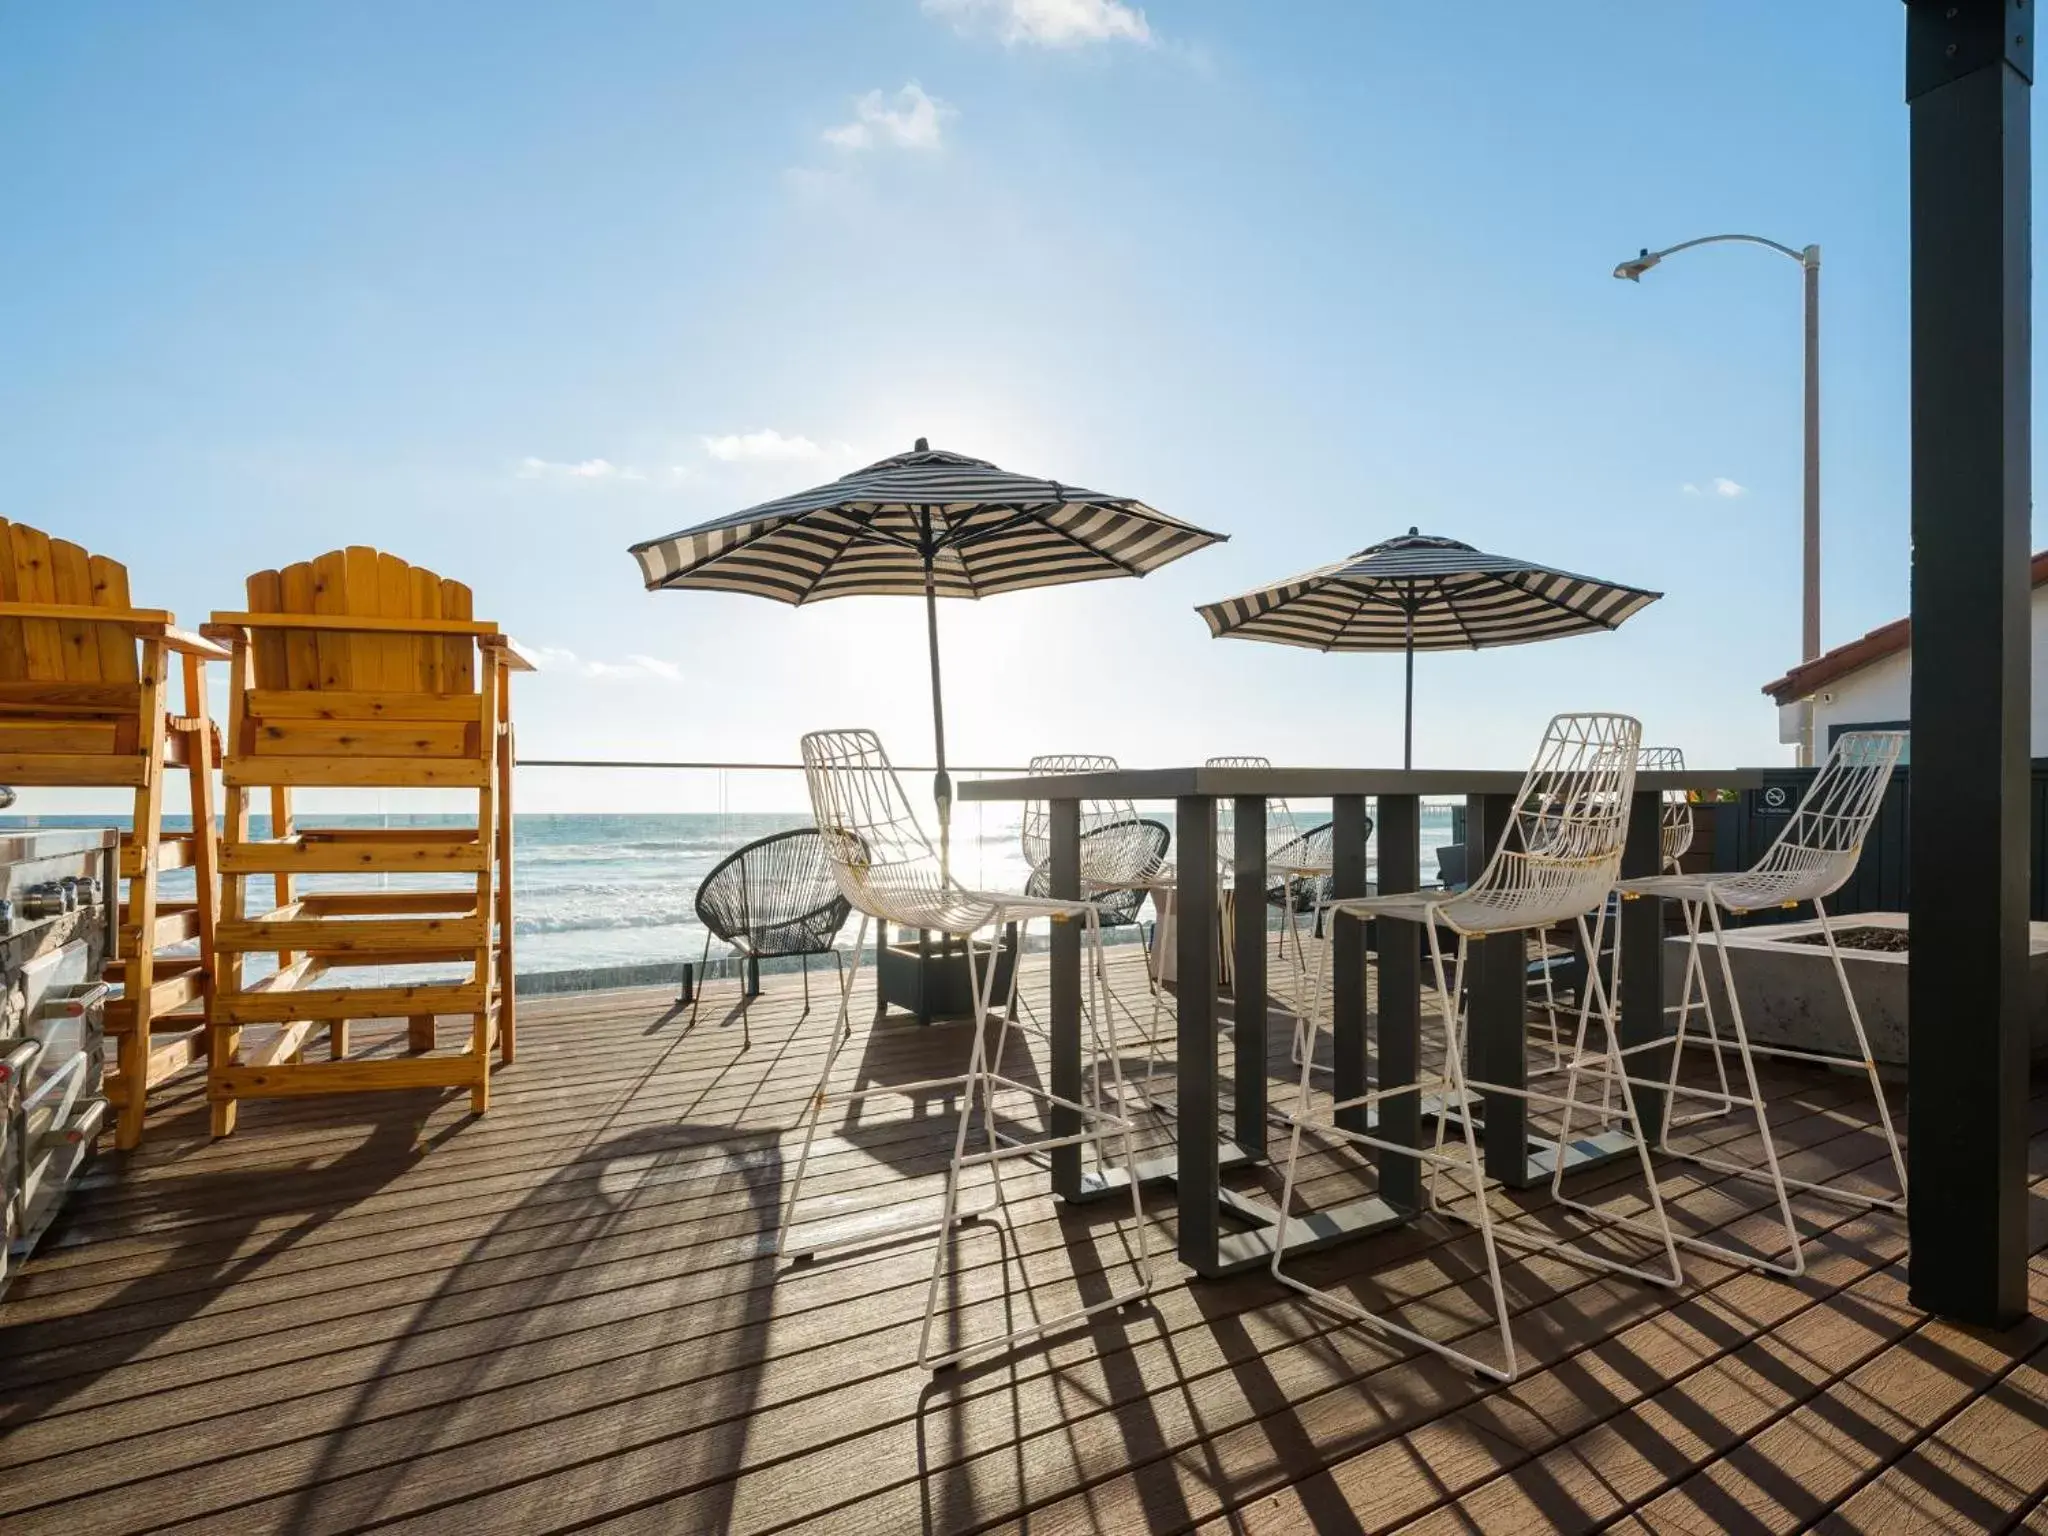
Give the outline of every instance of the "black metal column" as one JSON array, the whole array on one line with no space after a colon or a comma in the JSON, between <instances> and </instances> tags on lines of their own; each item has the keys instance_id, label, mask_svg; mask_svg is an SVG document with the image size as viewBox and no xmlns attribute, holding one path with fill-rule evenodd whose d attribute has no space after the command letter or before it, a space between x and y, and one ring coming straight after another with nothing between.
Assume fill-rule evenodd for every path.
<instances>
[{"instance_id":1,"label":"black metal column","mask_svg":"<svg viewBox=\"0 0 2048 1536\"><path fill-rule=\"evenodd\" d=\"M1377 1052L1380 1084L1383 1088L1416 1082L1419 1074L1420 1042L1420 929L1411 923L1381 922L1378 927ZM1415 794L1382 795L1377 800L1378 889L1381 894L1397 894L1419 888L1420 799ZM1390 1204L1412 1211L1421 1205L1421 1166L1416 1158L1377 1150L1380 1195ZM1415 1094L1403 1094L1381 1102L1378 1135L1395 1143L1420 1146L1422 1141L1420 1105ZM1340 840L1336 873L1340 894L1346 874ZM1361 842L1356 877L1363 887L1363 848ZM1336 925L1330 941L1355 925L1346 922Z\"/></svg>"},{"instance_id":2,"label":"black metal column","mask_svg":"<svg viewBox=\"0 0 2048 1536\"><path fill-rule=\"evenodd\" d=\"M1526 936L1519 932L1472 940L1466 982L1470 1060L1466 1068L1472 1077L1508 1090L1526 1089ZM1494 1092L1481 1095L1486 1172L1510 1186L1528 1185L1532 1178L1528 1156L1528 1103L1515 1092ZM1475 879L1493 850L1506 836L1515 805L1513 795L1470 795L1467 800L1468 873ZM1446 932L1439 939L1447 948L1456 941Z\"/></svg>"},{"instance_id":3,"label":"black metal column","mask_svg":"<svg viewBox=\"0 0 2048 1536\"><path fill-rule=\"evenodd\" d=\"M1217 1009L1217 891L1215 803L1210 797L1188 796L1176 800L1176 830L1179 843L1175 913L1177 992L1177 1137L1178 1254L1183 1261L1204 1274L1216 1270L1219 1220Z\"/></svg>"},{"instance_id":4,"label":"black metal column","mask_svg":"<svg viewBox=\"0 0 2048 1536\"><path fill-rule=\"evenodd\" d=\"M1621 960L1622 974L1619 1001L1619 1037L1624 1048L1649 1043L1665 1036L1663 957L1665 902L1647 897L1620 903L1619 934L1611 936ZM1648 877L1662 872L1661 792L1637 791L1631 798L1622 866L1623 877ZM1643 1135L1653 1138L1662 1124L1664 1091L1638 1082L1631 1085ZM1665 1082L1669 1072L1669 1051L1647 1051L1623 1058L1631 1078ZM1597 1049L1598 1041L1588 1038L1588 1049ZM1713 966L1712 956L1702 956L1705 964Z\"/></svg>"},{"instance_id":5,"label":"black metal column","mask_svg":"<svg viewBox=\"0 0 2048 1536\"><path fill-rule=\"evenodd\" d=\"M1332 965L1333 1098L1341 1101L1365 1093L1367 1085L1366 924L1348 917L1334 922L1329 937ZM1333 799L1333 895L1340 897L1366 894L1365 800L1359 796L1340 796ZM1335 1119L1341 1128L1363 1132L1369 1129L1370 1119L1365 1105L1338 1111Z\"/></svg>"},{"instance_id":6,"label":"black metal column","mask_svg":"<svg viewBox=\"0 0 2048 1536\"><path fill-rule=\"evenodd\" d=\"M2030 90L2036 7L2013 0L1908 0L1906 91L1911 125L1913 791L1910 812L1910 1293L1915 1305L1966 1323L2003 1328L2026 1315L2027 1006L2030 414Z\"/></svg>"},{"instance_id":7,"label":"black metal column","mask_svg":"<svg viewBox=\"0 0 2048 1536\"><path fill-rule=\"evenodd\" d=\"M1077 921L1051 922L1049 996L1052 1093L1077 1104L1082 1098L1081 956L1082 924ZM1076 799L1048 801L1050 832L1048 893L1056 898L1077 899L1080 892L1080 805ZM1082 1196L1083 1145L1073 1144L1053 1148L1050 1153L1054 1192L1065 1200ZM1076 1136L1082 1128L1076 1111L1053 1105L1048 1119L1051 1139ZM995 965L997 957L993 946L988 964Z\"/></svg>"},{"instance_id":8,"label":"black metal column","mask_svg":"<svg viewBox=\"0 0 2048 1536\"><path fill-rule=\"evenodd\" d=\"M1266 1143L1268 1006L1267 1002L1266 865L1267 821L1264 797L1236 797L1234 803L1233 875L1235 892L1234 948L1232 974L1235 1068L1235 1143L1255 1157L1263 1157Z\"/></svg>"}]
</instances>

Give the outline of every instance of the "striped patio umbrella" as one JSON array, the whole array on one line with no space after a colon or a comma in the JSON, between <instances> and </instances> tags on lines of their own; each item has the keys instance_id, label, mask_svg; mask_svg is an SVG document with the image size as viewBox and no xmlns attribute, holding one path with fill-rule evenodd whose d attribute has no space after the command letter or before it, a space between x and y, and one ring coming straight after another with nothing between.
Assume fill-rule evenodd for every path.
<instances>
[{"instance_id":1,"label":"striped patio umbrella","mask_svg":"<svg viewBox=\"0 0 2048 1536\"><path fill-rule=\"evenodd\" d=\"M701 588L751 593L796 605L854 595L923 595L926 601L942 854L949 849L951 786L947 772L936 601L940 597L978 598L1031 588L1123 576L1137 577L1226 537L1178 521L1140 502L1002 470L985 461L930 448L921 437L911 452L887 458L824 485L632 547L648 589Z\"/></svg>"},{"instance_id":2,"label":"striped patio umbrella","mask_svg":"<svg viewBox=\"0 0 2048 1536\"><path fill-rule=\"evenodd\" d=\"M1369 547L1340 562L1241 595L1197 607L1214 637L1244 638L1330 651L1405 651L1404 767L1412 766L1413 663L1415 651L1471 649L1528 643L1592 631L1611 630L1662 594L1565 572L1511 557L1488 554L1455 540L1421 535L1412 527L1408 534Z\"/></svg>"}]
</instances>

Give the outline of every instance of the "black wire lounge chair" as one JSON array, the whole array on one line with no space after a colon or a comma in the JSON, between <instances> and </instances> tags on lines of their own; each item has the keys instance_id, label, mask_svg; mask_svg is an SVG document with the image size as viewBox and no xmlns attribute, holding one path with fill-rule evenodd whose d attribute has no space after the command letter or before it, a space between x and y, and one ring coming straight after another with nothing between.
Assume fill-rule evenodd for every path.
<instances>
[{"instance_id":1,"label":"black wire lounge chair","mask_svg":"<svg viewBox=\"0 0 2048 1536\"><path fill-rule=\"evenodd\" d=\"M1331 899L1334 882L1332 874L1334 822L1324 822L1271 848L1268 855L1268 906L1285 909L1291 888L1295 914L1313 912L1319 903ZM1364 823L1364 835L1369 839L1374 825L1369 817ZM1297 873L1289 880L1289 871L1313 871L1317 873Z\"/></svg>"},{"instance_id":2,"label":"black wire lounge chair","mask_svg":"<svg viewBox=\"0 0 2048 1536\"><path fill-rule=\"evenodd\" d=\"M831 953L843 974L844 960L833 941L850 913L850 904L838 888L823 840L812 826L776 833L740 848L714 867L701 883L695 896L695 911L707 930L700 970L714 937L731 946L744 963L748 981L743 990L747 997L758 992L758 961L770 958L801 957L805 1003L809 1007L808 957Z\"/></svg>"}]
</instances>

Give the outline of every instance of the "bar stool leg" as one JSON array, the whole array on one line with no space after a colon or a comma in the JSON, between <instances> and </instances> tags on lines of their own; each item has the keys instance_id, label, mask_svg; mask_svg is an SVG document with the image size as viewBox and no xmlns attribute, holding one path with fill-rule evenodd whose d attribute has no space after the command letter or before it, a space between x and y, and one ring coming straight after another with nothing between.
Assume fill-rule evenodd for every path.
<instances>
[{"instance_id":1,"label":"bar stool leg","mask_svg":"<svg viewBox=\"0 0 2048 1536\"><path fill-rule=\"evenodd\" d=\"M778 1257L785 1253L796 1207L818 1124L826 1101L828 1084L839 1053L849 1036L851 995L857 980L869 919L863 914L857 931L853 965L845 974L840 993L840 1016L836 1022L827 1056L805 1114L803 1140L778 1227L775 1252Z\"/></svg>"},{"instance_id":2,"label":"bar stool leg","mask_svg":"<svg viewBox=\"0 0 2048 1536\"><path fill-rule=\"evenodd\" d=\"M1896 1201L1869 1201L1888 1209L1903 1212L1907 1193L1906 1167L1890 1114L1884 1090L1845 968L1834 935L1830 918L1823 901L1816 899L1814 905L1850 1019L1862 1065L1872 1088L1881 1127L1892 1163L1899 1193ZM1840 1194L1822 1187L1817 1187L1817 1193Z\"/></svg>"},{"instance_id":3,"label":"bar stool leg","mask_svg":"<svg viewBox=\"0 0 2048 1536\"><path fill-rule=\"evenodd\" d=\"M1477 1217L1503 1350L1504 1370L1500 1373L1471 1360L1471 1367L1498 1380L1513 1381L1519 1371L1484 1174L1465 1079L1459 1029L1454 1025L1462 990L1446 991L1442 949L1435 922L1424 924L1429 937L1432 966L1440 998L1445 998L1452 1012L1445 1031L1445 1079L1447 1096L1465 1107L1460 1119L1468 1166L1474 1180ZM1462 933L1459 937L1456 977L1461 989L1470 946ZM1442 1109L1438 1115L1438 1148L1441 1153L1446 1117ZM1432 1178L1431 1201L1435 1203Z\"/></svg>"},{"instance_id":4,"label":"bar stool leg","mask_svg":"<svg viewBox=\"0 0 2048 1536\"><path fill-rule=\"evenodd\" d=\"M1699 953L1699 903L1688 901L1682 903L1688 930L1687 963L1675 1039L1659 1137L1659 1150L1669 1151L1670 1130L1726 1115L1734 1106L1710 991ZM1684 1055L1696 983L1719 1088L1718 1106L1675 1116L1672 1108Z\"/></svg>"},{"instance_id":5,"label":"bar stool leg","mask_svg":"<svg viewBox=\"0 0 2048 1536\"><path fill-rule=\"evenodd\" d=\"M1713 935L1731 1018L1731 1026L1762 1145L1768 1178L1775 1195L1792 1254L1789 1264L1762 1263L1755 1266L1794 1277L1804 1274L1804 1256L1801 1238L1790 1206L1790 1197L1774 1144L1728 956L1718 903L1711 900L1704 903ZM1720 1170L1753 1177L1756 1171L1722 1163ZM1757 1263L1722 1247L1718 1253L1744 1263ZM1712 1252L1716 1248L1691 1239L1691 1245ZM1703 1166L1716 1167L1717 1160L1700 1159Z\"/></svg>"},{"instance_id":6,"label":"bar stool leg","mask_svg":"<svg viewBox=\"0 0 2048 1536\"><path fill-rule=\"evenodd\" d=\"M1508 1317L1490 1213L1485 1208L1485 1180L1470 1117L1464 1117L1465 1165L1471 1171L1482 1204L1476 1222L1487 1259L1503 1346L1503 1366L1494 1366L1443 1342L1373 1312L1346 1297L1315 1287L1284 1272L1283 1266L1291 1224L1291 1207L1305 1126L1308 1119L1311 1070L1319 1012L1311 1010L1311 1036L1303 1058L1296 1105L1292 1115L1288 1157L1269 1273L1281 1284L1382 1335L1405 1340L1441 1356L1486 1379L1504 1382L1515 1380L1519 1368ZM1438 1149L1404 1146L1371 1135L1332 1128L1346 1140L1429 1161L1443 1157L1440 1114ZM1450 1053L1444 1063L1451 1093L1463 1086L1462 1062L1456 1052L1455 1031L1449 1031ZM1444 985L1441 948L1432 944L1432 958L1440 990ZM1393 1091L1420 1093L1420 1085L1410 1085ZM1367 1102L1378 1102L1380 1093L1367 1093Z\"/></svg>"}]
</instances>

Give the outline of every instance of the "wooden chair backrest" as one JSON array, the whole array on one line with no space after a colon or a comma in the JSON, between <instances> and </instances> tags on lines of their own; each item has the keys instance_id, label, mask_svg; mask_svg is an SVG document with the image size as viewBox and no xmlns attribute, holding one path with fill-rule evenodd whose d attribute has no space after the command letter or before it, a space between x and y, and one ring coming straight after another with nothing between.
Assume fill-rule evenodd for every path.
<instances>
[{"instance_id":1,"label":"wooden chair backrest","mask_svg":"<svg viewBox=\"0 0 2048 1536\"><path fill-rule=\"evenodd\" d=\"M250 658L253 686L259 690L369 693L474 694L479 686L476 635L404 631L402 627L357 632L338 625L315 630L251 627ZM338 620L353 616L385 621L471 621L470 588L366 546L354 546L276 570L256 572L247 579L248 612L306 615Z\"/></svg>"},{"instance_id":2,"label":"wooden chair backrest","mask_svg":"<svg viewBox=\"0 0 2048 1536\"><path fill-rule=\"evenodd\" d=\"M24 524L0 520L0 684L107 684L137 686L139 682L138 641L130 625L77 618L23 617L7 613L9 605L60 605L132 614L125 566ZM50 698L57 702L61 689L51 689ZM11 690L21 695L39 690Z\"/></svg>"}]
</instances>

